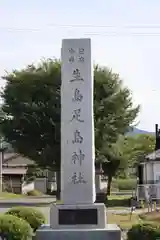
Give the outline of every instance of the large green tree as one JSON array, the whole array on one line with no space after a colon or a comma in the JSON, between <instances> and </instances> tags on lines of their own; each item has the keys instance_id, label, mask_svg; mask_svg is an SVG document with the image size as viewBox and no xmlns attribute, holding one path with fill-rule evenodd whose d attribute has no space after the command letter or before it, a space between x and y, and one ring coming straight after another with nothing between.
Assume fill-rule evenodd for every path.
<instances>
[{"instance_id":1,"label":"large green tree","mask_svg":"<svg viewBox=\"0 0 160 240\"><path fill-rule=\"evenodd\" d=\"M121 154L128 164L128 168L135 168L138 164L140 160L144 159L145 156L150 153L154 151L155 147L155 136L151 134L135 134L137 135L121 137L118 142L118 144Z\"/></svg>"},{"instance_id":2,"label":"large green tree","mask_svg":"<svg viewBox=\"0 0 160 240\"><path fill-rule=\"evenodd\" d=\"M128 177L130 173L131 168L132 170L136 170L137 166L141 160L143 160L146 155L154 151L155 147L155 136L151 134L137 134L135 135L130 135L126 136L120 135L116 143L112 145L115 146L113 147L111 153L112 153L111 157L111 161L103 163L105 173L108 177L108 185L107 190L108 196L110 193L110 189L111 185L112 177L116 175L120 177ZM110 156L108 156L108 159L110 159Z\"/></svg>"},{"instance_id":3,"label":"large green tree","mask_svg":"<svg viewBox=\"0 0 160 240\"><path fill-rule=\"evenodd\" d=\"M51 168L59 172L60 166L60 160L61 156L60 151L60 97L61 75L61 63L57 60L48 59L43 61L38 65L30 65L24 69L18 70L8 73L3 77L6 81L6 85L2 93L3 103L2 109L4 113L4 117L0 117L1 123L1 128L7 142L11 143L14 148L20 153L32 159L40 166ZM135 119L139 111L139 106L133 108L131 95L129 89L123 86L119 75L106 68L95 66L94 71L94 106L95 136L96 158L100 161L106 160L107 156L112 156L112 146L117 140L119 134L124 134L129 126ZM110 157L108 162L112 162L112 157Z\"/></svg>"}]
</instances>

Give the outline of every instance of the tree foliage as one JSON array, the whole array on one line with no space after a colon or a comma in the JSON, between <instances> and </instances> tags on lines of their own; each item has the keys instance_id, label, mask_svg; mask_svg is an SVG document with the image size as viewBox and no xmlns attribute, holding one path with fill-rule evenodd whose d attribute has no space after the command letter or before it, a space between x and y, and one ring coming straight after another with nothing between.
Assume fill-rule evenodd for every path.
<instances>
[{"instance_id":1,"label":"tree foliage","mask_svg":"<svg viewBox=\"0 0 160 240\"><path fill-rule=\"evenodd\" d=\"M144 159L145 156L150 153L154 151L155 147L155 136L151 134L137 134L134 136L130 136L122 137L119 141L119 147L121 150L121 154L123 155L124 161L126 161L128 163L128 167L136 167L140 160Z\"/></svg>"},{"instance_id":2,"label":"tree foliage","mask_svg":"<svg viewBox=\"0 0 160 240\"><path fill-rule=\"evenodd\" d=\"M47 169L43 169L41 168L36 164L32 165L34 164L30 165L27 166L27 170L24 180L27 182L31 182L35 180L35 179L41 177L39 178L47 177L48 171Z\"/></svg>"},{"instance_id":3,"label":"tree foliage","mask_svg":"<svg viewBox=\"0 0 160 240\"><path fill-rule=\"evenodd\" d=\"M26 68L19 71L17 70L7 74L3 77L6 81L6 85L2 93L3 103L2 109L4 113L4 116L0 116L2 132L4 135L7 142L11 143L14 148L20 153L32 159L40 166L49 167L59 169L60 165L60 97L61 75L61 63L57 60L48 59L43 61L38 65L31 65ZM119 156L119 152L115 149L115 144L118 138L119 134L123 134L127 131L128 127L135 119L139 111L139 106L133 108L132 97L128 88L124 87L123 83L118 74L116 74L107 68L100 67L97 65L94 69L94 109L95 131L95 137L96 159L103 161L107 159L110 162Z\"/></svg>"},{"instance_id":4,"label":"tree foliage","mask_svg":"<svg viewBox=\"0 0 160 240\"><path fill-rule=\"evenodd\" d=\"M123 83L118 74L113 73L112 71L106 68L102 68L97 65L94 70L94 106L95 128L95 142L97 153L97 155L103 156L104 153L105 158L107 154L111 155L114 154L114 155L118 153L117 148L114 144L117 140L120 134L126 133L130 124L134 121L139 111L139 106L133 109L133 104L131 94L128 88L124 87Z\"/></svg>"},{"instance_id":5,"label":"tree foliage","mask_svg":"<svg viewBox=\"0 0 160 240\"><path fill-rule=\"evenodd\" d=\"M36 67L33 65L29 66L21 71L16 70L7 75L3 78L7 81L2 96L4 103L2 107L5 117L1 119L2 132L9 143L20 153L30 158L42 166L59 168L60 160L59 162L60 156L60 85L61 81L60 68L60 62L48 60L49 61L43 61L40 65Z\"/></svg>"}]
</instances>

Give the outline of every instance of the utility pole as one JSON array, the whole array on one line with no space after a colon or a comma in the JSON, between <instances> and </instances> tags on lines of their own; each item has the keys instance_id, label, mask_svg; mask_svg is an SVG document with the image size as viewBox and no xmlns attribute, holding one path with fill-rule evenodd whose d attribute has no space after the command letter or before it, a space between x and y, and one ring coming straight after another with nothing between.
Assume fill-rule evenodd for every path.
<instances>
[{"instance_id":1,"label":"utility pole","mask_svg":"<svg viewBox=\"0 0 160 240\"><path fill-rule=\"evenodd\" d=\"M4 154L5 148L3 146L3 142L1 141L3 141L1 138L0 147L0 193L2 193L3 189L3 164Z\"/></svg>"}]
</instances>

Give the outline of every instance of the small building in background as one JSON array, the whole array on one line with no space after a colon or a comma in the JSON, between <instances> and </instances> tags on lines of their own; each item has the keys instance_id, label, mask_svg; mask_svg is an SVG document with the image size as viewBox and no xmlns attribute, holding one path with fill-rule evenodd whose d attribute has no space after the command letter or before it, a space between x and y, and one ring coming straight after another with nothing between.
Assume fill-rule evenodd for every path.
<instances>
[{"instance_id":1,"label":"small building in background","mask_svg":"<svg viewBox=\"0 0 160 240\"><path fill-rule=\"evenodd\" d=\"M2 171L3 187L3 191L11 192L16 193L21 193L22 191L22 185L24 177L27 171L27 167L29 164L33 164L33 163L30 159L23 157L19 154L13 153L4 153L3 158Z\"/></svg>"},{"instance_id":2,"label":"small building in background","mask_svg":"<svg viewBox=\"0 0 160 240\"><path fill-rule=\"evenodd\" d=\"M34 181L32 180L26 179L26 175L28 167L29 166L35 165L34 161L33 161L28 158L16 153L5 153L4 151L3 156L2 172L3 186L3 191L11 192L19 194L22 193L27 193L27 191L31 191L35 189L45 193L47 192L49 183L48 184L49 179L51 182L52 180L53 179L49 178L50 172L49 174L47 170L41 171L43 172L43 176L41 176L37 177Z\"/></svg>"},{"instance_id":3,"label":"small building in background","mask_svg":"<svg viewBox=\"0 0 160 240\"><path fill-rule=\"evenodd\" d=\"M143 200L149 198L156 199L160 199L160 129L158 128L158 124L156 124L155 127L155 136L156 138L155 151L147 155L140 163L138 167L138 171L137 175L138 179L137 190L137 196L138 200Z\"/></svg>"}]
</instances>

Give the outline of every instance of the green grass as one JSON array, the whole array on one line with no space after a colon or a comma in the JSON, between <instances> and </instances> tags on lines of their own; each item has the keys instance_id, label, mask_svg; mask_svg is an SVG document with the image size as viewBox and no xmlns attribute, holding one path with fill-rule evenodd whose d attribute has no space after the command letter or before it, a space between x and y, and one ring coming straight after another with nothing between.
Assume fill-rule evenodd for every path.
<instances>
[{"instance_id":1,"label":"green grass","mask_svg":"<svg viewBox=\"0 0 160 240\"><path fill-rule=\"evenodd\" d=\"M33 190L28 192L27 195L30 196L41 196L45 195L41 192L35 189Z\"/></svg>"},{"instance_id":2,"label":"green grass","mask_svg":"<svg viewBox=\"0 0 160 240\"><path fill-rule=\"evenodd\" d=\"M160 212L154 211L153 212L149 212L140 214L139 216L142 220L146 222L149 222L154 223L152 222L159 224L160 226Z\"/></svg>"},{"instance_id":3,"label":"green grass","mask_svg":"<svg viewBox=\"0 0 160 240\"><path fill-rule=\"evenodd\" d=\"M130 200L131 196L129 195L125 196L127 195L123 196L111 195L112 196L108 196L108 200L106 202L106 207L110 208L111 207L130 207Z\"/></svg>"},{"instance_id":4,"label":"green grass","mask_svg":"<svg viewBox=\"0 0 160 240\"><path fill-rule=\"evenodd\" d=\"M22 198L26 197L26 195L18 194L10 193L6 192L2 192L1 194L0 192L0 199L9 199Z\"/></svg>"},{"instance_id":5,"label":"green grass","mask_svg":"<svg viewBox=\"0 0 160 240\"><path fill-rule=\"evenodd\" d=\"M121 214L109 213L108 211L107 215L108 223L113 224L117 224L121 229L125 230L130 229L133 225L141 223L149 223L153 224L155 223L159 225L160 225L160 212L159 212L153 211L155 212L151 212L143 213L139 215L137 213L133 213L131 216L130 213L125 213Z\"/></svg>"},{"instance_id":6,"label":"green grass","mask_svg":"<svg viewBox=\"0 0 160 240\"><path fill-rule=\"evenodd\" d=\"M131 217L130 213L117 214L113 213L107 213L107 219L109 224L117 224L121 229L126 230L131 228L132 226L141 222L141 220L138 215L139 214L134 213Z\"/></svg>"},{"instance_id":7,"label":"green grass","mask_svg":"<svg viewBox=\"0 0 160 240\"><path fill-rule=\"evenodd\" d=\"M107 199L112 200L123 200L128 199L132 197L131 195L123 195L125 196L119 195L111 195L107 197L109 198Z\"/></svg>"}]
</instances>

